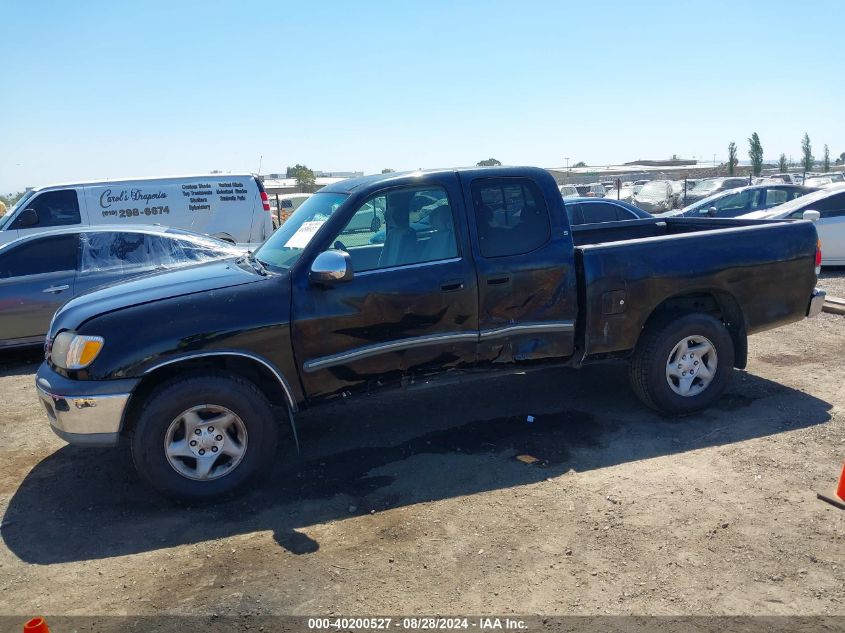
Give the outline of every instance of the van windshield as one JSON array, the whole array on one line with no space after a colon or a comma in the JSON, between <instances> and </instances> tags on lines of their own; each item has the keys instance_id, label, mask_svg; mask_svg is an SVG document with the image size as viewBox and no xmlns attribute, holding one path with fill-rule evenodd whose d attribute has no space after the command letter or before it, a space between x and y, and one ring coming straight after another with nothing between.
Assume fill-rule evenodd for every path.
<instances>
[{"instance_id":1,"label":"van windshield","mask_svg":"<svg viewBox=\"0 0 845 633\"><path fill-rule=\"evenodd\" d=\"M255 253L256 259L264 265L273 268L289 269L297 260L319 229L346 200L349 195L340 193L318 192L306 200L291 216Z\"/></svg>"},{"instance_id":2,"label":"van windshield","mask_svg":"<svg viewBox=\"0 0 845 633\"><path fill-rule=\"evenodd\" d=\"M30 190L25 193L12 208L7 211L6 214L0 217L0 230L4 230L18 209L23 208L23 205L34 195L34 191Z\"/></svg>"}]
</instances>

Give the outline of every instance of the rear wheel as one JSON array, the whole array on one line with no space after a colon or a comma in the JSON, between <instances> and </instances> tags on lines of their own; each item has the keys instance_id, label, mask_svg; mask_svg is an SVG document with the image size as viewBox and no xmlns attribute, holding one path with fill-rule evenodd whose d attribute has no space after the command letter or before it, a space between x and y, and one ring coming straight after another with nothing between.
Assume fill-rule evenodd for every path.
<instances>
[{"instance_id":1,"label":"rear wheel","mask_svg":"<svg viewBox=\"0 0 845 633\"><path fill-rule=\"evenodd\" d=\"M672 318L662 318L649 325L643 333L631 361L629 375L634 392L645 404L665 414L685 414L707 407L720 396L729 383L734 363L734 348L732 339L724 324L714 317L703 314L688 314Z\"/></svg>"},{"instance_id":2,"label":"rear wheel","mask_svg":"<svg viewBox=\"0 0 845 633\"><path fill-rule=\"evenodd\" d=\"M133 462L141 478L163 494L182 501L215 500L237 489L273 460L278 439L278 428L269 403L254 384L234 375L210 373L181 378L162 384L147 399L132 433L131 444Z\"/></svg>"}]
</instances>

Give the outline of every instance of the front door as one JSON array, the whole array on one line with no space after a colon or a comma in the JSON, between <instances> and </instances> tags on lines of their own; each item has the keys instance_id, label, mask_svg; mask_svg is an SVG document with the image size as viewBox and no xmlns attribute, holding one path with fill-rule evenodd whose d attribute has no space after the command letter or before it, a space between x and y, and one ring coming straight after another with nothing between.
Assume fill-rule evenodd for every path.
<instances>
[{"instance_id":1,"label":"front door","mask_svg":"<svg viewBox=\"0 0 845 633\"><path fill-rule=\"evenodd\" d=\"M543 192L532 178L501 177L497 178L478 178L471 181L466 202L472 210L474 234L473 246L476 258L479 294L479 321L480 337L478 361L482 364L559 360L570 356L574 349L574 328L577 306L573 242L563 222L563 213L551 214L549 210L562 208L562 204L552 198L556 191Z\"/></svg>"},{"instance_id":2,"label":"front door","mask_svg":"<svg viewBox=\"0 0 845 633\"><path fill-rule=\"evenodd\" d=\"M32 239L12 248L0 255L0 346L21 344L41 340L46 333L54 313L62 304L73 296L77 262L78 234L65 235Z\"/></svg>"},{"instance_id":3,"label":"front door","mask_svg":"<svg viewBox=\"0 0 845 633\"><path fill-rule=\"evenodd\" d=\"M422 186L390 188L377 193L358 204L344 227L331 241L332 247L349 252L355 273L352 280L323 287L308 282L308 266L300 267L293 282L292 334L295 354L308 398L318 399L449 369L474 365L478 337L477 292L472 260L466 250L467 228L462 219L460 190L454 173L431 178Z\"/></svg>"}]
</instances>

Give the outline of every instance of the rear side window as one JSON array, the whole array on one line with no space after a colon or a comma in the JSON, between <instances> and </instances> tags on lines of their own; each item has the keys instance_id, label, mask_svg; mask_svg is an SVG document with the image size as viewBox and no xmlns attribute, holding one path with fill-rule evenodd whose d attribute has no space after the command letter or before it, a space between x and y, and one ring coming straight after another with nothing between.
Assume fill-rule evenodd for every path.
<instances>
[{"instance_id":1,"label":"rear side window","mask_svg":"<svg viewBox=\"0 0 845 633\"><path fill-rule=\"evenodd\" d=\"M551 232L548 210L539 188L533 180L525 178L493 178L475 180L471 186L480 251L484 257L500 257L527 253L535 250L549 241Z\"/></svg>"},{"instance_id":2,"label":"rear side window","mask_svg":"<svg viewBox=\"0 0 845 633\"><path fill-rule=\"evenodd\" d=\"M40 228L48 227L80 224L81 220L78 200L76 191L72 189L49 191L35 195L26 205L26 209L32 208L38 213L38 223L34 225ZM20 225L17 219L11 229L29 228Z\"/></svg>"},{"instance_id":3,"label":"rear side window","mask_svg":"<svg viewBox=\"0 0 845 633\"><path fill-rule=\"evenodd\" d=\"M595 203L584 203L580 205L584 216L584 223L592 223L611 222L622 219L630 219L630 214L625 213L620 218L619 209L616 205L602 202Z\"/></svg>"},{"instance_id":4,"label":"rear side window","mask_svg":"<svg viewBox=\"0 0 845 633\"><path fill-rule=\"evenodd\" d=\"M65 271L74 271L77 265L78 243L78 234L72 234L33 240L25 243L0 256L0 279Z\"/></svg>"}]
</instances>

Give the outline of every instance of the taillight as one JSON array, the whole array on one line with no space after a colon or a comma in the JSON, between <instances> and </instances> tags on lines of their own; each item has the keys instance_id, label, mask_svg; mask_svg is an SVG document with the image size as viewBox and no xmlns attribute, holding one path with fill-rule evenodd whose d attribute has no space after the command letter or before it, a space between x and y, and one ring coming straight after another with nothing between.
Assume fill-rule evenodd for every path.
<instances>
[{"instance_id":1,"label":"taillight","mask_svg":"<svg viewBox=\"0 0 845 633\"><path fill-rule=\"evenodd\" d=\"M821 269L822 257L821 243L820 239L817 239L817 247L815 261L815 271L817 275L820 274Z\"/></svg>"},{"instance_id":2,"label":"taillight","mask_svg":"<svg viewBox=\"0 0 845 633\"><path fill-rule=\"evenodd\" d=\"M271 209L268 196L266 192L261 190L260 194L263 206L263 210L268 212L272 210Z\"/></svg>"}]
</instances>

